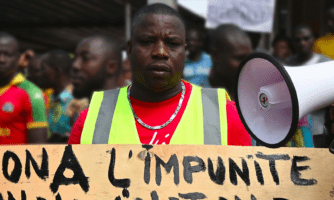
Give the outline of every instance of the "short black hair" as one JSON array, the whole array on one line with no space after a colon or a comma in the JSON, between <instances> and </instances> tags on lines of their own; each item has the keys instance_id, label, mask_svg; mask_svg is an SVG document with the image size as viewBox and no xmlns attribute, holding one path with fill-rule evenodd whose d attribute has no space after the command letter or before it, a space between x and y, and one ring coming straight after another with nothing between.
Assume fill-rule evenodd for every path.
<instances>
[{"instance_id":1,"label":"short black hair","mask_svg":"<svg viewBox=\"0 0 334 200\"><path fill-rule=\"evenodd\" d=\"M291 38L285 35L279 35L275 36L275 37L272 43L272 47L274 47L278 42L282 41L286 41L288 44L289 48L293 51L294 51L293 47L293 43Z\"/></svg>"},{"instance_id":2,"label":"short black hair","mask_svg":"<svg viewBox=\"0 0 334 200\"><path fill-rule=\"evenodd\" d=\"M143 7L138 10L134 15L131 25L131 40L133 36L133 34L135 30L139 24L147 14L160 14L174 16L178 18L182 23L185 28L185 24L180 14L174 9L164 4L160 3L154 3L156 4L151 4Z\"/></svg>"},{"instance_id":3,"label":"short black hair","mask_svg":"<svg viewBox=\"0 0 334 200\"><path fill-rule=\"evenodd\" d=\"M310 25L304 22L303 22L299 24L295 27L294 26L293 33L294 34L299 31L303 29L306 29L310 31L313 37L314 35L313 30Z\"/></svg>"},{"instance_id":4,"label":"short black hair","mask_svg":"<svg viewBox=\"0 0 334 200\"><path fill-rule=\"evenodd\" d=\"M224 25L220 25L212 32L211 43L211 48L217 48L220 46L222 46L221 42L222 40L220 39L224 39L225 40L230 38L231 37L237 37L241 39L242 40L249 40L250 43L251 41L247 33L241 29L241 28L234 24L222 24Z\"/></svg>"},{"instance_id":5,"label":"short black hair","mask_svg":"<svg viewBox=\"0 0 334 200\"><path fill-rule=\"evenodd\" d=\"M107 36L105 35L94 35L83 39L80 43L81 43L84 41L97 39L101 39L103 42L104 47L106 51L108 51L109 54L113 54L116 58L118 64L118 68L116 72L115 71L115 75L117 78L120 74L122 70L122 48L118 40Z\"/></svg>"},{"instance_id":6,"label":"short black hair","mask_svg":"<svg viewBox=\"0 0 334 200\"><path fill-rule=\"evenodd\" d=\"M65 73L66 74L70 74L69 73L71 69L72 60L70 57L69 53L65 51L60 49L55 49L57 50L52 50L46 53L44 58L43 58L42 62L55 69L64 71Z\"/></svg>"}]
</instances>

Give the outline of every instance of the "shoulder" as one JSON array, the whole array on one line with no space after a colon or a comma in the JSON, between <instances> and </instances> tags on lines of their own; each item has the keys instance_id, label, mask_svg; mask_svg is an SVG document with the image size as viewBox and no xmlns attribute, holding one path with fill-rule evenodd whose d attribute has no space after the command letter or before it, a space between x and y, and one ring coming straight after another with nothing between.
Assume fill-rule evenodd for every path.
<instances>
[{"instance_id":1,"label":"shoulder","mask_svg":"<svg viewBox=\"0 0 334 200\"><path fill-rule=\"evenodd\" d=\"M20 85L19 83L18 87L24 90L29 94L30 98L35 99L43 99L43 93L40 88L39 88L34 84L31 82L27 80L23 81Z\"/></svg>"},{"instance_id":2,"label":"shoulder","mask_svg":"<svg viewBox=\"0 0 334 200\"><path fill-rule=\"evenodd\" d=\"M30 100L32 104L39 104L41 103L44 107L44 96L42 91L35 85L29 81L28 80L24 80L21 84L18 85L18 87L24 90L29 96Z\"/></svg>"},{"instance_id":3,"label":"shoulder","mask_svg":"<svg viewBox=\"0 0 334 200\"><path fill-rule=\"evenodd\" d=\"M330 59L330 58L326 56L321 54L316 54L320 57L319 62L319 63L324 62L332 61L332 59Z\"/></svg>"},{"instance_id":4,"label":"shoulder","mask_svg":"<svg viewBox=\"0 0 334 200\"><path fill-rule=\"evenodd\" d=\"M88 110L88 108L81 112L78 118L74 124L72 128L68 143L69 144L80 144L80 141L84 125L87 116Z\"/></svg>"},{"instance_id":5,"label":"shoulder","mask_svg":"<svg viewBox=\"0 0 334 200\"><path fill-rule=\"evenodd\" d=\"M247 146L251 146L251 141L250 137L248 133L244 127L241 121L236 107L235 102L228 100L226 102L226 111L228 127L228 144L230 145Z\"/></svg>"}]
</instances>

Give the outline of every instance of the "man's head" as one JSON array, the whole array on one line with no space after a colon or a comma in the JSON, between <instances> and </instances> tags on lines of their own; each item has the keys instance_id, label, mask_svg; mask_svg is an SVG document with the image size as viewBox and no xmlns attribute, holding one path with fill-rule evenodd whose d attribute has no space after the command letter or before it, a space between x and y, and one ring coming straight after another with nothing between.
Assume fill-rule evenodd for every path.
<instances>
[{"instance_id":1,"label":"man's head","mask_svg":"<svg viewBox=\"0 0 334 200\"><path fill-rule=\"evenodd\" d=\"M334 33L334 1L332 0L330 0L326 2L325 7L325 22L331 33Z\"/></svg>"},{"instance_id":2,"label":"man's head","mask_svg":"<svg viewBox=\"0 0 334 200\"><path fill-rule=\"evenodd\" d=\"M78 45L75 54L75 59L72 65L72 78L74 87L73 94L76 98L89 97L93 91L104 89L103 88L107 79L117 78L120 72L121 68L121 50L119 45L117 41L105 36L94 36L83 39Z\"/></svg>"},{"instance_id":3,"label":"man's head","mask_svg":"<svg viewBox=\"0 0 334 200\"><path fill-rule=\"evenodd\" d=\"M189 52L190 55L200 53L202 52L202 50L204 43L204 37L203 33L199 30L194 28L191 28L186 31L186 38L187 48Z\"/></svg>"},{"instance_id":4,"label":"man's head","mask_svg":"<svg viewBox=\"0 0 334 200\"><path fill-rule=\"evenodd\" d=\"M279 59L284 60L288 57L292 55L293 51L291 39L288 37L284 35L280 35L276 36L272 44L272 46L274 50L272 55Z\"/></svg>"},{"instance_id":5,"label":"man's head","mask_svg":"<svg viewBox=\"0 0 334 200\"><path fill-rule=\"evenodd\" d=\"M20 56L19 49L19 45L17 39L12 35L6 32L0 32L0 85L2 85L7 84L16 73L18 66L18 60Z\"/></svg>"},{"instance_id":6,"label":"man's head","mask_svg":"<svg viewBox=\"0 0 334 200\"><path fill-rule=\"evenodd\" d=\"M315 41L311 27L309 25L302 23L304 24L300 24L294 28L293 33L294 46L295 46L296 53L304 56L309 55L312 53L312 48Z\"/></svg>"},{"instance_id":7,"label":"man's head","mask_svg":"<svg viewBox=\"0 0 334 200\"><path fill-rule=\"evenodd\" d=\"M57 85L61 84L60 81L62 77L68 78L71 68L72 61L67 51L61 50L52 50L43 55L41 59L41 67L43 71L43 78L46 80L42 87L42 88L46 89L47 88L55 88L58 86Z\"/></svg>"},{"instance_id":8,"label":"man's head","mask_svg":"<svg viewBox=\"0 0 334 200\"><path fill-rule=\"evenodd\" d=\"M163 92L173 88L180 83L181 78L185 63L186 54L185 33L185 26L179 14L173 9L163 4L152 4L141 9L134 16L132 27L132 38L128 45L127 51L133 72L133 85L141 87L153 92Z\"/></svg>"},{"instance_id":9,"label":"man's head","mask_svg":"<svg viewBox=\"0 0 334 200\"><path fill-rule=\"evenodd\" d=\"M217 27L214 31L212 37L212 55L213 67L212 67L209 79L210 83L213 87L226 87L226 84L230 85L234 82L238 67L242 60L248 55L252 52L252 47L250 39L246 32L245 32L235 25L231 24L225 24ZM226 89L231 89L230 87ZM225 83L224 85L220 84Z\"/></svg>"},{"instance_id":10,"label":"man's head","mask_svg":"<svg viewBox=\"0 0 334 200\"><path fill-rule=\"evenodd\" d=\"M42 69L41 62L42 55L40 54L35 54L34 57L31 58L28 67L28 79L39 87L42 88L45 84L47 80L44 75L44 70Z\"/></svg>"}]
</instances>

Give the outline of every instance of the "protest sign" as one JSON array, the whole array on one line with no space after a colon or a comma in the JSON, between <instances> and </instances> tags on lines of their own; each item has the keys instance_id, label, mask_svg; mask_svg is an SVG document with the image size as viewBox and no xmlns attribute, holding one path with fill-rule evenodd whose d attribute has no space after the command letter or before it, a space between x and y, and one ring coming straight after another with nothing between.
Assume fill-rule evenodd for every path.
<instances>
[{"instance_id":1,"label":"protest sign","mask_svg":"<svg viewBox=\"0 0 334 200\"><path fill-rule=\"evenodd\" d=\"M275 0L251 0L253 1L245 0L226 0L222 1L212 0L208 0L208 8L206 24L206 28L214 28L221 24L225 24L232 23L237 25L244 30L255 32L271 32L274 20Z\"/></svg>"},{"instance_id":2,"label":"protest sign","mask_svg":"<svg viewBox=\"0 0 334 200\"><path fill-rule=\"evenodd\" d=\"M209 146L185 146L161 145L155 146L141 145L32 145L26 146L0 146L0 154L2 169L0 176L0 199L72 200L109 199L157 200L198 199L223 200L266 200L273 199L277 200L328 199L334 199L334 156L326 149L288 148L270 149L263 147Z\"/></svg>"}]
</instances>

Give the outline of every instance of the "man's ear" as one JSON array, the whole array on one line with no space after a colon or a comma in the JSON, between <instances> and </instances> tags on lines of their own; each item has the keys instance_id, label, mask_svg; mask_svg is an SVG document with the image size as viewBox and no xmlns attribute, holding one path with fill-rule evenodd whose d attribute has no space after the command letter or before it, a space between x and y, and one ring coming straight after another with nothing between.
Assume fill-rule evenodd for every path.
<instances>
[{"instance_id":1,"label":"man's ear","mask_svg":"<svg viewBox=\"0 0 334 200\"><path fill-rule=\"evenodd\" d=\"M117 61L118 60L109 59L107 65L106 71L107 75L111 75L110 76L115 74L118 69L118 67L120 67Z\"/></svg>"},{"instance_id":2,"label":"man's ear","mask_svg":"<svg viewBox=\"0 0 334 200\"><path fill-rule=\"evenodd\" d=\"M187 44L185 44L185 53L187 50Z\"/></svg>"},{"instance_id":3,"label":"man's ear","mask_svg":"<svg viewBox=\"0 0 334 200\"><path fill-rule=\"evenodd\" d=\"M127 57L129 58L132 52L132 41L131 40L127 42Z\"/></svg>"}]
</instances>

